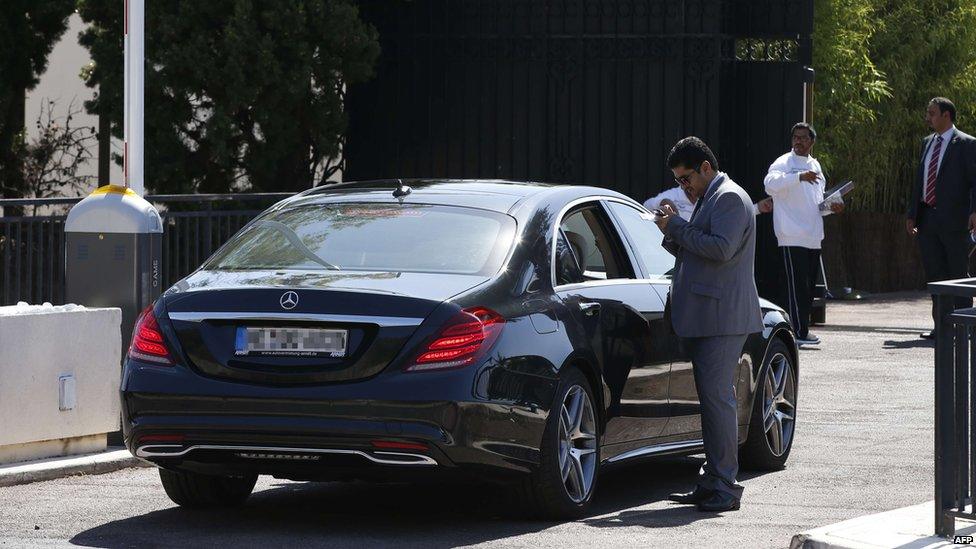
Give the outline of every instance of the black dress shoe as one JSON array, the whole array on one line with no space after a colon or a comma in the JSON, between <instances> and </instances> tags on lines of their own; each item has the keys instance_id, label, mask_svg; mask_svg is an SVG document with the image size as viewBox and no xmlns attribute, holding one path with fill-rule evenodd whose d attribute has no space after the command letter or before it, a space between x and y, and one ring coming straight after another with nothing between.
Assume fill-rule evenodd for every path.
<instances>
[{"instance_id":1,"label":"black dress shoe","mask_svg":"<svg viewBox=\"0 0 976 549\"><path fill-rule=\"evenodd\" d=\"M706 489L699 486L694 491L687 493L682 493L670 494L668 497L669 500L680 504L696 504L713 496L716 492L712 490Z\"/></svg>"},{"instance_id":2,"label":"black dress shoe","mask_svg":"<svg viewBox=\"0 0 976 549\"><path fill-rule=\"evenodd\" d=\"M708 512L723 512L736 510L740 509L740 502L739 498L724 492L713 492L710 497L697 503L697 507L699 511Z\"/></svg>"},{"instance_id":3,"label":"black dress shoe","mask_svg":"<svg viewBox=\"0 0 976 549\"><path fill-rule=\"evenodd\" d=\"M921 334L920 333L920 338L929 340L933 340L936 338L936 334L934 330L932 331L925 332Z\"/></svg>"}]
</instances>

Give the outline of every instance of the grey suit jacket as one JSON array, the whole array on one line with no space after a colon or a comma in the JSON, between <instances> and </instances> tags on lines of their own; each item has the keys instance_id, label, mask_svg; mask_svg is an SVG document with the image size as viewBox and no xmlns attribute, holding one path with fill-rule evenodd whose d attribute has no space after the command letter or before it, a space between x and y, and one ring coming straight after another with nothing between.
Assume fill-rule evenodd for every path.
<instances>
[{"instance_id":1,"label":"grey suit jacket","mask_svg":"<svg viewBox=\"0 0 976 549\"><path fill-rule=\"evenodd\" d=\"M675 333L682 337L700 337L757 333L763 328L758 295L754 278L755 232L756 228L752 202L748 194L725 174L720 173L706 191L700 208L688 222L678 217L671 218L665 230L666 248L677 257L671 288L671 317Z\"/></svg>"},{"instance_id":2,"label":"grey suit jacket","mask_svg":"<svg viewBox=\"0 0 976 549\"><path fill-rule=\"evenodd\" d=\"M938 230L948 232L968 230L968 216L976 211L976 139L956 128L953 136L949 141L942 161L936 181L936 206L933 216ZM918 209L921 201L927 172L925 158L937 135L933 134L925 139L921 159L917 170L907 216L918 223Z\"/></svg>"}]
</instances>

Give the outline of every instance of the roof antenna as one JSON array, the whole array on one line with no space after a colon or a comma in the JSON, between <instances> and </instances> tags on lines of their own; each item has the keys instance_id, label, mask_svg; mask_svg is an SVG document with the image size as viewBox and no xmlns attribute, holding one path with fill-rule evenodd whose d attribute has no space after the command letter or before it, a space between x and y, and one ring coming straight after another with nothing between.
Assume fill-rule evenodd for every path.
<instances>
[{"instance_id":1,"label":"roof antenna","mask_svg":"<svg viewBox=\"0 0 976 549\"><path fill-rule=\"evenodd\" d=\"M404 186L402 179L397 179L398 186L393 192L394 198L402 199L411 193L412 189L408 186Z\"/></svg>"}]
</instances>

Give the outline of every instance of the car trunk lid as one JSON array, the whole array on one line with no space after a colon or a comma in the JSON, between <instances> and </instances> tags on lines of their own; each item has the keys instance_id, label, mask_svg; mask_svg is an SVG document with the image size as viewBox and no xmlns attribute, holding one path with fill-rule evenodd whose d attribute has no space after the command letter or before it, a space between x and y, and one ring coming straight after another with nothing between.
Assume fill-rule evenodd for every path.
<instances>
[{"instance_id":1,"label":"car trunk lid","mask_svg":"<svg viewBox=\"0 0 976 549\"><path fill-rule=\"evenodd\" d=\"M487 280L481 276L413 273L369 273L242 271L200 271L180 283L165 296L166 313L182 351L190 366L209 376L272 384L293 384L352 381L369 377L382 371L398 354L423 321L440 303Z\"/></svg>"}]
</instances>

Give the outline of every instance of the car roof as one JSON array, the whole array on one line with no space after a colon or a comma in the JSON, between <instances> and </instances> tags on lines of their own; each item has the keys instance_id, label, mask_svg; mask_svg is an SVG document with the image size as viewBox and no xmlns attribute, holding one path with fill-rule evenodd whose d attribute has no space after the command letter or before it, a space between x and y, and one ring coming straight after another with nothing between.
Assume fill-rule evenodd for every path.
<instances>
[{"instance_id":1,"label":"car roof","mask_svg":"<svg viewBox=\"0 0 976 549\"><path fill-rule=\"evenodd\" d=\"M288 201L289 206L309 203L326 202L395 202L399 200L392 195L400 183L411 188L411 192L402 198L403 203L451 205L484 209L509 214L519 205L528 202L536 205L552 201L569 201L580 197L596 195L628 198L616 192L605 188L488 179L384 179L380 180L357 181L331 184L306 191Z\"/></svg>"}]
</instances>

